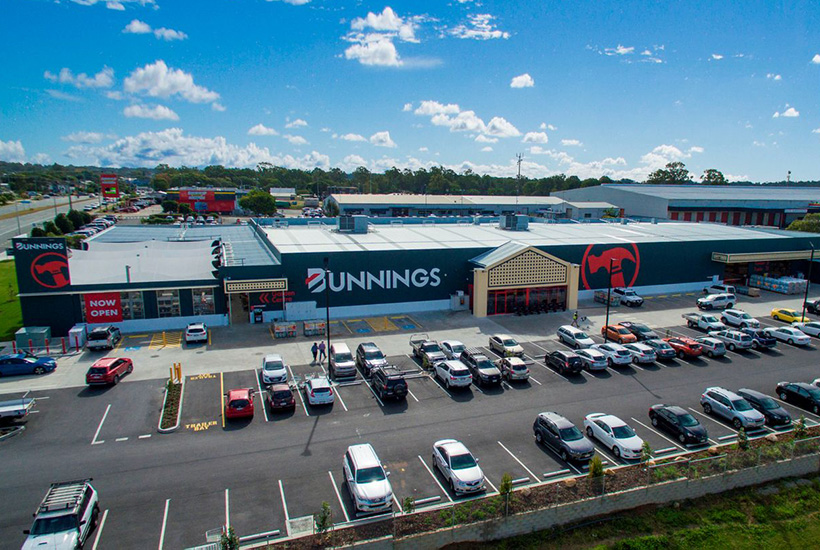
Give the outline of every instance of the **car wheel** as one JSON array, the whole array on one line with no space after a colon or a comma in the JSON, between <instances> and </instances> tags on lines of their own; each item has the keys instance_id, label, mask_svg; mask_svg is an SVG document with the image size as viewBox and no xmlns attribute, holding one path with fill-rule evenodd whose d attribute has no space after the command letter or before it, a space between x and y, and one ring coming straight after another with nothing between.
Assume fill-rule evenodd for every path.
<instances>
[{"instance_id":1,"label":"car wheel","mask_svg":"<svg viewBox=\"0 0 820 550\"><path fill-rule=\"evenodd\" d=\"M704 403L703 405L703 409L706 414L711 414L712 410L712 408L710 404L708 403Z\"/></svg>"},{"instance_id":2,"label":"car wheel","mask_svg":"<svg viewBox=\"0 0 820 550\"><path fill-rule=\"evenodd\" d=\"M654 427L657 427L659 423L659 422L656 415L651 418L651 422Z\"/></svg>"},{"instance_id":3,"label":"car wheel","mask_svg":"<svg viewBox=\"0 0 820 550\"><path fill-rule=\"evenodd\" d=\"M574 345L574 347L576 350L580 349L580 344L576 342Z\"/></svg>"},{"instance_id":4,"label":"car wheel","mask_svg":"<svg viewBox=\"0 0 820 550\"><path fill-rule=\"evenodd\" d=\"M789 338L791 339L788 339L788 343L789 345L793 345L794 343L793 339Z\"/></svg>"},{"instance_id":5,"label":"car wheel","mask_svg":"<svg viewBox=\"0 0 820 550\"><path fill-rule=\"evenodd\" d=\"M743 426L742 421L738 418L734 418L732 422L733 425L736 430L740 430Z\"/></svg>"},{"instance_id":6,"label":"car wheel","mask_svg":"<svg viewBox=\"0 0 820 550\"><path fill-rule=\"evenodd\" d=\"M611 358L607 358L607 364L609 368L612 368L613 364L613 362Z\"/></svg>"},{"instance_id":7,"label":"car wheel","mask_svg":"<svg viewBox=\"0 0 820 550\"><path fill-rule=\"evenodd\" d=\"M733 303L729 303L728 306L729 309L731 309L735 306L734 305Z\"/></svg>"},{"instance_id":8,"label":"car wheel","mask_svg":"<svg viewBox=\"0 0 820 550\"><path fill-rule=\"evenodd\" d=\"M612 451L615 457L619 459L621 455L620 449L616 446L613 446Z\"/></svg>"},{"instance_id":9,"label":"car wheel","mask_svg":"<svg viewBox=\"0 0 820 550\"><path fill-rule=\"evenodd\" d=\"M729 344L728 347L729 351L735 351L735 348L734 344Z\"/></svg>"},{"instance_id":10,"label":"car wheel","mask_svg":"<svg viewBox=\"0 0 820 550\"><path fill-rule=\"evenodd\" d=\"M725 316L722 316L720 319L722 323L727 324L728 324L727 319Z\"/></svg>"},{"instance_id":11,"label":"car wheel","mask_svg":"<svg viewBox=\"0 0 820 550\"><path fill-rule=\"evenodd\" d=\"M33 371L35 375L41 375L45 373L45 369L42 367L38 367L35 367L34 371Z\"/></svg>"},{"instance_id":12,"label":"car wheel","mask_svg":"<svg viewBox=\"0 0 820 550\"><path fill-rule=\"evenodd\" d=\"M535 435L535 439L538 444L542 444L543 442L543 436L541 432L540 431L536 431Z\"/></svg>"},{"instance_id":13,"label":"car wheel","mask_svg":"<svg viewBox=\"0 0 820 550\"><path fill-rule=\"evenodd\" d=\"M687 323L689 328L694 328L694 323L690 321Z\"/></svg>"},{"instance_id":14,"label":"car wheel","mask_svg":"<svg viewBox=\"0 0 820 550\"><path fill-rule=\"evenodd\" d=\"M779 395L780 399L783 401L787 401L787 397L788 397L786 393L785 392L781 392Z\"/></svg>"},{"instance_id":15,"label":"car wheel","mask_svg":"<svg viewBox=\"0 0 820 550\"><path fill-rule=\"evenodd\" d=\"M128 375L129 374L133 372L133 364L130 364L127 370Z\"/></svg>"},{"instance_id":16,"label":"car wheel","mask_svg":"<svg viewBox=\"0 0 820 550\"><path fill-rule=\"evenodd\" d=\"M820 408L816 405L815 404L812 408L812 412L816 415L820 412Z\"/></svg>"},{"instance_id":17,"label":"car wheel","mask_svg":"<svg viewBox=\"0 0 820 550\"><path fill-rule=\"evenodd\" d=\"M565 462L569 462L569 458L568 454L566 450L562 450L560 455L561 459Z\"/></svg>"},{"instance_id":18,"label":"car wheel","mask_svg":"<svg viewBox=\"0 0 820 550\"><path fill-rule=\"evenodd\" d=\"M451 479L449 484L451 491L454 495L458 495L457 494L455 487L454 481Z\"/></svg>"},{"instance_id":19,"label":"car wheel","mask_svg":"<svg viewBox=\"0 0 820 550\"><path fill-rule=\"evenodd\" d=\"M711 351L707 351L706 353L708 357L712 358L713 356L714 358L714 353Z\"/></svg>"},{"instance_id":20,"label":"car wheel","mask_svg":"<svg viewBox=\"0 0 820 550\"><path fill-rule=\"evenodd\" d=\"M754 342L753 340L752 347L754 350L758 350L759 349L759 345L755 340Z\"/></svg>"},{"instance_id":21,"label":"car wheel","mask_svg":"<svg viewBox=\"0 0 820 550\"><path fill-rule=\"evenodd\" d=\"M681 444L685 444L686 440L686 436L683 434L679 434L678 439Z\"/></svg>"},{"instance_id":22,"label":"car wheel","mask_svg":"<svg viewBox=\"0 0 820 550\"><path fill-rule=\"evenodd\" d=\"M592 428L588 426L586 429L586 433L589 438L593 438L593 432Z\"/></svg>"},{"instance_id":23,"label":"car wheel","mask_svg":"<svg viewBox=\"0 0 820 550\"><path fill-rule=\"evenodd\" d=\"M685 355L683 351L678 351L677 356L679 357L677 358L683 359Z\"/></svg>"},{"instance_id":24,"label":"car wheel","mask_svg":"<svg viewBox=\"0 0 820 550\"><path fill-rule=\"evenodd\" d=\"M449 390L451 386L450 387L450 383L449 380L446 380L445 383L446 388Z\"/></svg>"}]
</instances>

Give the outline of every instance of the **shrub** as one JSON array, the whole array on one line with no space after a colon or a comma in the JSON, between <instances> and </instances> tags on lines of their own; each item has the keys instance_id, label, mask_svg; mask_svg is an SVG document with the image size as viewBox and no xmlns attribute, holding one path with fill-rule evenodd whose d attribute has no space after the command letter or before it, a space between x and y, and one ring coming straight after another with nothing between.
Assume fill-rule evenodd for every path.
<instances>
[{"instance_id":1,"label":"shrub","mask_svg":"<svg viewBox=\"0 0 820 550\"><path fill-rule=\"evenodd\" d=\"M332 527L332 511L328 502L323 500L319 513L314 514L314 519L316 531L319 535L323 534Z\"/></svg>"},{"instance_id":2,"label":"shrub","mask_svg":"<svg viewBox=\"0 0 820 550\"><path fill-rule=\"evenodd\" d=\"M748 449L749 445L749 440L745 428L741 427L738 433L738 447L742 450Z\"/></svg>"},{"instance_id":3,"label":"shrub","mask_svg":"<svg viewBox=\"0 0 820 550\"><path fill-rule=\"evenodd\" d=\"M598 478L603 476L605 472L603 464L601 458L597 454L592 457L589 463L589 471L588 476L591 478Z\"/></svg>"}]
</instances>

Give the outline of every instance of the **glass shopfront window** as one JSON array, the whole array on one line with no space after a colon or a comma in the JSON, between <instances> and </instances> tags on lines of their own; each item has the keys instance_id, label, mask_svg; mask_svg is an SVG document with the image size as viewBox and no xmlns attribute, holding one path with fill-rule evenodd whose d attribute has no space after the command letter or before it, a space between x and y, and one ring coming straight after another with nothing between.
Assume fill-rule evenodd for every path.
<instances>
[{"instance_id":1,"label":"glass shopfront window","mask_svg":"<svg viewBox=\"0 0 820 550\"><path fill-rule=\"evenodd\" d=\"M179 290L157 290L157 299L158 315L160 318L167 317L179 317L181 314L180 307Z\"/></svg>"},{"instance_id":2,"label":"glass shopfront window","mask_svg":"<svg viewBox=\"0 0 820 550\"><path fill-rule=\"evenodd\" d=\"M123 320L128 320L143 319L145 318L143 296L141 292L120 292L122 315Z\"/></svg>"},{"instance_id":3,"label":"glass shopfront window","mask_svg":"<svg viewBox=\"0 0 820 550\"><path fill-rule=\"evenodd\" d=\"M210 315L215 313L214 289L192 289L193 299L193 315Z\"/></svg>"}]
</instances>

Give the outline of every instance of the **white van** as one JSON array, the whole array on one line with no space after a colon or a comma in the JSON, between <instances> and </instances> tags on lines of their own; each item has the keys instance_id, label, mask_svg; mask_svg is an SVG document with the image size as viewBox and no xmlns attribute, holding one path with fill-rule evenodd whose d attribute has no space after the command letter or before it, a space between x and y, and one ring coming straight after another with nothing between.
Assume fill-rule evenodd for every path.
<instances>
[{"instance_id":1,"label":"white van","mask_svg":"<svg viewBox=\"0 0 820 550\"><path fill-rule=\"evenodd\" d=\"M340 342L331 344L329 358L329 375L334 378L356 377L356 367L354 358L347 344Z\"/></svg>"}]
</instances>

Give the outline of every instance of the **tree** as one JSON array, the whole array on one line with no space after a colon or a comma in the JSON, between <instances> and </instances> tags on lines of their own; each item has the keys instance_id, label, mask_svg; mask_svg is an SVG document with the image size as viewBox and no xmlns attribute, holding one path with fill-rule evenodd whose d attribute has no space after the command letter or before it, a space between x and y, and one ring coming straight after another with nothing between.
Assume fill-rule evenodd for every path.
<instances>
[{"instance_id":1,"label":"tree","mask_svg":"<svg viewBox=\"0 0 820 550\"><path fill-rule=\"evenodd\" d=\"M261 190L255 189L240 199L239 203L241 207L252 212L258 216L268 216L273 215L276 211L275 199L267 192Z\"/></svg>"},{"instance_id":2,"label":"tree","mask_svg":"<svg viewBox=\"0 0 820 550\"><path fill-rule=\"evenodd\" d=\"M727 183L727 181L724 176L719 170L713 169L707 169L703 174L701 178L703 184L710 185L723 185Z\"/></svg>"},{"instance_id":3,"label":"tree","mask_svg":"<svg viewBox=\"0 0 820 550\"><path fill-rule=\"evenodd\" d=\"M75 227L71 221L67 218L66 214L61 213L56 216L54 223L64 235L74 231Z\"/></svg>"},{"instance_id":4,"label":"tree","mask_svg":"<svg viewBox=\"0 0 820 550\"><path fill-rule=\"evenodd\" d=\"M67 214L67 218L71 223L75 229L80 227L86 223L82 214L84 214L79 211L71 209Z\"/></svg>"},{"instance_id":5,"label":"tree","mask_svg":"<svg viewBox=\"0 0 820 550\"><path fill-rule=\"evenodd\" d=\"M177 212L179 207L179 203L175 201L171 200L166 200L161 203L161 205L163 212L168 213Z\"/></svg>"},{"instance_id":6,"label":"tree","mask_svg":"<svg viewBox=\"0 0 820 550\"><path fill-rule=\"evenodd\" d=\"M189 214L193 211L192 210L189 204L185 203L179 203L178 208L179 215L180 214L186 215Z\"/></svg>"},{"instance_id":7,"label":"tree","mask_svg":"<svg viewBox=\"0 0 820 550\"><path fill-rule=\"evenodd\" d=\"M44 223L44 230L47 234L57 236L63 235L61 231L53 221L48 221Z\"/></svg>"},{"instance_id":8,"label":"tree","mask_svg":"<svg viewBox=\"0 0 820 550\"><path fill-rule=\"evenodd\" d=\"M325 216L331 217L335 217L339 215L339 209L338 204L334 201L327 201L323 208Z\"/></svg>"},{"instance_id":9,"label":"tree","mask_svg":"<svg viewBox=\"0 0 820 550\"><path fill-rule=\"evenodd\" d=\"M813 213L805 215L803 219L792 222L787 228L787 230L796 231L816 233L820 232L820 214Z\"/></svg>"},{"instance_id":10,"label":"tree","mask_svg":"<svg viewBox=\"0 0 820 550\"><path fill-rule=\"evenodd\" d=\"M684 184L691 183L690 173L685 167L684 163L678 161L667 163L664 169L659 169L649 175L646 181L647 184Z\"/></svg>"},{"instance_id":11,"label":"tree","mask_svg":"<svg viewBox=\"0 0 820 550\"><path fill-rule=\"evenodd\" d=\"M46 237L47 235L45 231L42 228L38 227L33 227L30 233L31 238L32 237Z\"/></svg>"}]
</instances>

